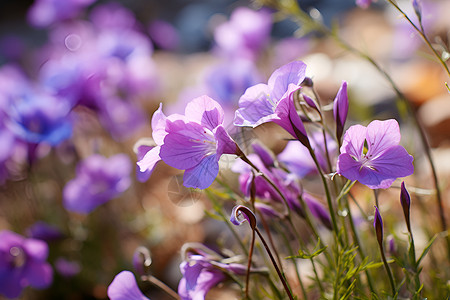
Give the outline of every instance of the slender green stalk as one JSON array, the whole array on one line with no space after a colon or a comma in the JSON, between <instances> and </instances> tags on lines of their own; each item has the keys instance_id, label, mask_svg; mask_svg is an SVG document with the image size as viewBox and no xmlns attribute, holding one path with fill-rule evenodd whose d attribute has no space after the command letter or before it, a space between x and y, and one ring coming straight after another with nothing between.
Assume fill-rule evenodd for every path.
<instances>
[{"instance_id":1,"label":"slender green stalk","mask_svg":"<svg viewBox=\"0 0 450 300\"><path fill-rule=\"evenodd\" d=\"M178 294L163 282L161 281L157 278L151 275L143 275L145 276L141 276L141 278L143 281L147 281L151 283L159 288L167 294L172 298L175 299L179 299L179 298Z\"/></svg>"},{"instance_id":2,"label":"slender green stalk","mask_svg":"<svg viewBox=\"0 0 450 300\"><path fill-rule=\"evenodd\" d=\"M252 258L255 241L255 232L256 231L252 230L252 236L248 258L247 271L246 276L245 295L246 299L250 298L249 297L249 287L250 271L252 262Z\"/></svg>"},{"instance_id":3,"label":"slender green stalk","mask_svg":"<svg viewBox=\"0 0 450 300\"><path fill-rule=\"evenodd\" d=\"M388 275L389 280L392 291L392 295L395 299L396 291L395 284L392 272L387 262L382 244L379 245L382 260L385 268Z\"/></svg>"},{"instance_id":4,"label":"slender green stalk","mask_svg":"<svg viewBox=\"0 0 450 300\"><path fill-rule=\"evenodd\" d=\"M286 279L282 274L273 256L271 251L264 238L258 229L258 228L255 227L255 231L259 237L268 255L283 285L290 300L294 300L291 290L288 283L287 283Z\"/></svg>"},{"instance_id":5,"label":"slender green stalk","mask_svg":"<svg viewBox=\"0 0 450 300\"><path fill-rule=\"evenodd\" d=\"M421 21L419 17L420 29L418 28L406 14L395 2L391 0L387 0L391 5L395 7L396 10L400 12L403 16L410 24L414 29L421 37L429 48L438 59L447 73L447 74L450 78L450 71L446 63L432 45L425 33L425 32Z\"/></svg>"}]
</instances>

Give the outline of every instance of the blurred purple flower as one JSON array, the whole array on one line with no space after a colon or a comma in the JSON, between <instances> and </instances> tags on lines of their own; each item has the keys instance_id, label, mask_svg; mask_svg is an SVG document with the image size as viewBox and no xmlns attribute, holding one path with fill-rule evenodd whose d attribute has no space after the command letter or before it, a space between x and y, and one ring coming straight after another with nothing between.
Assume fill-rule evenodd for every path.
<instances>
[{"instance_id":1,"label":"blurred purple flower","mask_svg":"<svg viewBox=\"0 0 450 300\"><path fill-rule=\"evenodd\" d=\"M280 162L284 163L290 172L301 178L318 172L315 164L307 148L298 141L289 141L284 149L277 157ZM323 170L328 170L328 166L325 146L322 133L314 132L309 139L312 148L313 148L318 161ZM330 157L334 157L337 151L337 144L334 139L327 135L327 146Z\"/></svg>"},{"instance_id":2,"label":"blurred purple flower","mask_svg":"<svg viewBox=\"0 0 450 300\"><path fill-rule=\"evenodd\" d=\"M72 135L72 123L69 114L72 107L69 101L59 98L54 97L41 91L33 90L29 89L22 94L20 99L15 99L11 102L8 113L9 117L6 124L11 131L19 138L31 144L37 144L44 142L54 146L67 139Z\"/></svg>"},{"instance_id":3,"label":"blurred purple flower","mask_svg":"<svg viewBox=\"0 0 450 300\"><path fill-rule=\"evenodd\" d=\"M15 233L8 230L4 230L0 232L0 293L9 298L15 298L19 296L23 288L30 286L40 289L47 288L51 283L53 279L53 272L51 266L46 261L48 254L48 246L44 241L33 239L27 239Z\"/></svg>"},{"instance_id":4,"label":"blurred purple flower","mask_svg":"<svg viewBox=\"0 0 450 300\"><path fill-rule=\"evenodd\" d=\"M219 283L227 279L227 273L241 276L246 274L247 267L241 264L235 263L224 263L220 261L225 258L201 244L191 243L189 244L185 244L182 249L184 260L180 265L180 269L183 276L178 285L178 293L182 300L204 300L206 295L210 289ZM258 272L258 269L251 269L251 272Z\"/></svg>"},{"instance_id":5,"label":"blurred purple flower","mask_svg":"<svg viewBox=\"0 0 450 300\"><path fill-rule=\"evenodd\" d=\"M47 242L58 240L64 237L64 235L58 227L54 226L42 221L37 221L37 222L27 229L27 235L31 238L43 240Z\"/></svg>"},{"instance_id":6,"label":"blurred purple flower","mask_svg":"<svg viewBox=\"0 0 450 300\"><path fill-rule=\"evenodd\" d=\"M348 100L347 89L347 82L343 81L343 82L334 100L333 113L336 124L336 136L338 141L340 141L344 129L344 125L347 118L349 104Z\"/></svg>"},{"instance_id":7,"label":"blurred purple flower","mask_svg":"<svg viewBox=\"0 0 450 300\"><path fill-rule=\"evenodd\" d=\"M132 272L128 271L123 271L117 274L109 286L107 292L108 297L112 300L147 300L150 298L145 297L141 291L140 291L135 278Z\"/></svg>"},{"instance_id":8,"label":"blurred purple flower","mask_svg":"<svg viewBox=\"0 0 450 300\"><path fill-rule=\"evenodd\" d=\"M391 119L384 121L375 120L366 127L359 125L351 126L345 133L337 163L337 173L345 177L350 180L356 180L372 189L385 188L389 188L396 178L408 176L414 172L413 162L413 158L399 143L401 138L399 126L396 120Z\"/></svg>"},{"instance_id":9,"label":"blurred purple flower","mask_svg":"<svg viewBox=\"0 0 450 300\"><path fill-rule=\"evenodd\" d=\"M152 41L163 50L174 50L178 47L179 43L179 34L176 28L171 24L165 21L161 20L154 20L149 24L148 29L149 34Z\"/></svg>"},{"instance_id":10,"label":"blurred purple flower","mask_svg":"<svg viewBox=\"0 0 450 300\"><path fill-rule=\"evenodd\" d=\"M174 168L185 170L183 179L185 187L190 187L204 189L210 186L218 175L219 167L218 161L223 154L236 154L237 150L236 145L225 129L223 125L224 112L221 106L215 101L207 96L203 96L193 100L186 106L185 115L173 120L170 119L166 120L165 129L166 133L163 144L160 151L160 156L163 161Z\"/></svg>"},{"instance_id":11,"label":"blurred purple flower","mask_svg":"<svg viewBox=\"0 0 450 300\"><path fill-rule=\"evenodd\" d=\"M64 277L68 278L72 277L76 275L81 271L81 267L79 263L75 261L70 261L62 257L59 258L55 260L55 267L56 271Z\"/></svg>"},{"instance_id":12,"label":"blurred purple flower","mask_svg":"<svg viewBox=\"0 0 450 300\"><path fill-rule=\"evenodd\" d=\"M269 40L272 23L271 13L267 10L255 11L245 7L237 7L232 13L229 21L222 24L217 27L214 34L215 41L220 50L227 55L233 56L238 55L245 58L255 59L256 57Z\"/></svg>"},{"instance_id":13,"label":"blurred purple flower","mask_svg":"<svg viewBox=\"0 0 450 300\"><path fill-rule=\"evenodd\" d=\"M377 1L375 0L356 0L356 5L364 9L367 9L370 5L371 3Z\"/></svg>"},{"instance_id":14,"label":"blurred purple flower","mask_svg":"<svg viewBox=\"0 0 450 300\"><path fill-rule=\"evenodd\" d=\"M64 188L63 195L65 208L70 211L85 214L89 213L100 205L123 193L131 184L130 174L131 168L131 163L128 157L124 154L118 154L109 158L106 158L100 155L93 155L80 162L77 168L77 174L76 178L68 182Z\"/></svg>"},{"instance_id":15,"label":"blurred purple flower","mask_svg":"<svg viewBox=\"0 0 450 300\"><path fill-rule=\"evenodd\" d=\"M270 77L267 84L258 84L247 89L238 102L240 108L236 111L234 125L239 126L246 126L254 128L266 122L274 122L279 125L287 131L294 137L300 140L304 145L309 146L306 130L295 108L293 96L295 92L301 88L301 84L305 78L306 65L300 61L294 61L277 69Z\"/></svg>"},{"instance_id":16,"label":"blurred purple flower","mask_svg":"<svg viewBox=\"0 0 450 300\"><path fill-rule=\"evenodd\" d=\"M78 16L83 9L91 4L97 0L67 0L63 1L57 0L35 0L35 1L28 11L28 22L32 25L36 27L46 27L51 25L54 23L69 19Z\"/></svg>"}]
</instances>

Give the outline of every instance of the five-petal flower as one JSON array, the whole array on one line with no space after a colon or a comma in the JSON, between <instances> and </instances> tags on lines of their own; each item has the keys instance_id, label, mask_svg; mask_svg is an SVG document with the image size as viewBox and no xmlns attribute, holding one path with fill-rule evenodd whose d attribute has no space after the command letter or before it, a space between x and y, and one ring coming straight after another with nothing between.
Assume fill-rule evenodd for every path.
<instances>
[{"instance_id":1,"label":"five-petal flower","mask_svg":"<svg viewBox=\"0 0 450 300\"><path fill-rule=\"evenodd\" d=\"M337 167L337 173L345 177L350 180L356 180L372 189L385 188L389 188L396 178L408 176L412 174L414 170L413 163L413 158L399 143L401 137L398 122L392 119L391 120L381 121L376 120L372 122L366 127L359 125L351 126L345 133L342 146L340 149L341 153L338 158Z\"/></svg>"}]
</instances>

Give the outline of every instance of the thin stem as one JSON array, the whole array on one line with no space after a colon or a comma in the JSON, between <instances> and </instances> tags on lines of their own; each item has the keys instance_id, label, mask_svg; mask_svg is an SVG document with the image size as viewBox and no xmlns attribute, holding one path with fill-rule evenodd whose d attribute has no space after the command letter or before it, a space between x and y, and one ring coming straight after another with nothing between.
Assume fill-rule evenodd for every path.
<instances>
[{"instance_id":1,"label":"thin stem","mask_svg":"<svg viewBox=\"0 0 450 300\"><path fill-rule=\"evenodd\" d=\"M171 297L174 299L180 299L177 293L174 291L168 286L157 278L151 275L143 275L145 276L141 276L141 278L143 281L147 281L151 283L159 288L169 295Z\"/></svg>"},{"instance_id":2,"label":"thin stem","mask_svg":"<svg viewBox=\"0 0 450 300\"><path fill-rule=\"evenodd\" d=\"M358 252L361 258L362 259L366 258L367 257L365 253L356 230L353 219L352 214L349 203L347 198L345 196L345 203L348 213L350 226L352 231L354 241L358 247ZM372 277L369 272L366 268L365 272L367 279L367 280L371 293L376 294L375 290L373 286L373 281Z\"/></svg>"},{"instance_id":3,"label":"thin stem","mask_svg":"<svg viewBox=\"0 0 450 300\"><path fill-rule=\"evenodd\" d=\"M382 245L379 245L381 256L384 266L388 275L388 276L392 291L392 295L394 298L396 294L396 290L394 281L393 277L392 272L387 262L385 255L384 250Z\"/></svg>"},{"instance_id":4,"label":"thin stem","mask_svg":"<svg viewBox=\"0 0 450 300\"><path fill-rule=\"evenodd\" d=\"M249 299L249 288L250 270L252 262L252 258L255 241L255 232L256 231L252 230L252 238L249 251L248 258L247 271L246 276L245 295L246 299Z\"/></svg>"},{"instance_id":5,"label":"thin stem","mask_svg":"<svg viewBox=\"0 0 450 300\"><path fill-rule=\"evenodd\" d=\"M259 237L268 255L277 273L290 300L294 300L294 298L291 291L289 286L285 278L282 274L273 256L271 251L266 242L264 238L258 229L258 228L255 227L255 231Z\"/></svg>"},{"instance_id":6,"label":"thin stem","mask_svg":"<svg viewBox=\"0 0 450 300\"><path fill-rule=\"evenodd\" d=\"M395 2L391 0L387 0L388 2L396 8L417 32L422 38L426 44L437 58L444 68L450 78L450 71L446 63L445 62L436 50L432 45L425 33L424 30L423 26L421 21L419 20L421 28L419 29L406 14Z\"/></svg>"}]
</instances>

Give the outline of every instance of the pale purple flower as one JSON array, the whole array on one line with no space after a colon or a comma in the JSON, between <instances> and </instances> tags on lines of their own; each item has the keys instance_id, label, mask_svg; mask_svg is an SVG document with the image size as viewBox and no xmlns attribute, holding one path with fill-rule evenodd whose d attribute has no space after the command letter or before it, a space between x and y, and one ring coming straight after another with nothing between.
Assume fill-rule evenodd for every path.
<instances>
[{"instance_id":1,"label":"pale purple flower","mask_svg":"<svg viewBox=\"0 0 450 300\"><path fill-rule=\"evenodd\" d=\"M177 30L173 25L168 22L161 20L154 20L149 24L148 28L148 32L153 42L162 49L167 50L175 50L178 46L180 42L179 39L179 34Z\"/></svg>"},{"instance_id":2,"label":"pale purple flower","mask_svg":"<svg viewBox=\"0 0 450 300\"><path fill-rule=\"evenodd\" d=\"M210 186L218 174L219 168L219 160L222 154L236 154L237 150L236 145L225 129L223 124L224 112L221 106L215 101L207 96L203 96L193 100L186 106L185 115L174 119L167 118L165 125L165 130L166 134L160 152L161 159L167 164L178 169L185 170L183 179L185 187L190 187L204 189Z\"/></svg>"},{"instance_id":3,"label":"pale purple flower","mask_svg":"<svg viewBox=\"0 0 450 300\"><path fill-rule=\"evenodd\" d=\"M367 9L370 5L371 3L377 1L375 0L356 0L355 2L357 6L362 7L360 8Z\"/></svg>"},{"instance_id":4,"label":"pale purple flower","mask_svg":"<svg viewBox=\"0 0 450 300\"><path fill-rule=\"evenodd\" d=\"M68 0L64 1L56 0L35 0L35 1L28 12L28 22L32 25L38 27L45 27L57 22L68 19L76 17L83 9L91 4L97 0Z\"/></svg>"},{"instance_id":5,"label":"pale purple flower","mask_svg":"<svg viewBox=\"0 0 450 300\"><path fill-rule=\"evenodd\" d=\"M254 128L266 122L274 122L279 125L287 131L294 137L300 140L304 145L309 146L307 134L301 119L296 110L293 97L295 92L301 88L301 84L305 78L306 65L300 61L294 61L277 69L270 77L267 84L258 84L247 89L245 93L241 97L239 101L239 108L236 112L235 116L234 125L239 126L246 126Z\"/></svg>"},{"instance_id":6,"label":"pale purple flower","mask_svg":"<svg viewBox=\"0 0 450 300\"><path fill-rule=\"evenodd\" d=\"M136 280L132 272L128 271L123 271L117 274L107 289L107 293L108 297L112 300L149 300L149 298L145 297L138 287Z\"/></svg>"},{"instance_id":7,"label":"pale purple flower","mask_svg":"<svg viewBox=\"0 0 450 300\"><path fill-rule=\"evenodd\" d=\"M25 287L30 286L39 289L47 288L51 283L53 279L53 272L50 264L46 262L48 255L48 245L43 241L35 239L29 239L8 230L4 230L0 232L0 293L8 298L17 298Z\"/></svg>"},{"instance_id":8,"label":"pale purple flower","mask_svg":"<svg viewBox=\"0 0 450 300\"><path fill-rule=\"evenodd\" d=\"M300 178L302 178L308 175L316 174L318 171L315 163L310 154L308 149L298 141L289 141L284 149L277 157L280 162L284 163L289 171ZM314 132L309 139L312 148L322 169L324 170L328 170L327 156L322 133L318 132ZM334 139L327 135L326 134L328 152L330 157L334 157L337 151L338 146Z\"/></svg>"},{"instance_id":9,"label":"pale purple flower","mask_svg":"<svg viewBox=\"0 0 450 300\"><path fill-rule=\"evenodd\" d=\"M270 37L270 33L272 25L272 20L270 12L267 10L254 11L246 7L237 7L232 13L229 21L222 24L216 28L214 35L215 41L221 51L228 55L244 57L252 59L255 59L257 55L267 43Z\"/></svg>"},{"instance_id":10,"label":"pale purple flower","mask_svg":"<svg viewBox=\"0 0 450 300\"><path fill-rule=\"evenodd\" d=\"M81 267L79 263L75 261L71 261L66 259L62 257L59 257L55 262L54 264L56 271L64 277L69 278L74 276L80 273L81 269Z\"/></svg>"},{"instance_id":11,"label":"pale purple flower","mask_svg":"<svg viewBox=\"0 0 450 300\"><path fill-rule=\"evenodd\" d=\"M347 118L349 103L348 104L347 86L347 82L343 81L343 82L334 100L333 112L334 118L336 122L336 136L338 141L340 141L344 129L344 125Z\"/></svg>"},{"instance_id":12,"label":"pale purple flower","mask_svg":"<svg viewBox=\"0 0 450 300\"><path fill-rule=\"evenodd\" d=\"M408 176L412 174L414 170L413 163L413 158L399 143L401 138L399 126L396 120L391 119L384 121L373 121L366 127L359 125L351 126L346 132L344 136L343 143L340 149L341 153L338 158L337 165L337 173L345 177L350 180L356 180L372 189L385 188L389 188L396 178Z\"/></svg>"},{"instance_id":13,"label":"pale purple flower","mask_svg":"<svg viewBox=\"0 0 450 300\"><path fill-rule=\"evenodd\" d=\"M201 244L192 243L184 245L182 251L184 256L184 260L180 265L180 269L183 276L178 285L178 293L181 299L182 300L204 300L206 295L210 289L228 278L227 272L228 273L241 276L246 274L247 267L238 263L225 263L221 261L226 258ZM262 270L254 269L252 267L251 272L257 272Z\"/></svg>"},{"instance_id":14,"label":"pale purple flower","mask_svg":"<svg viewBox=\"0 0 450 300\"><path fill-rule=\"evenodd\" d=\"M63 195L65 208L70 211L85 214L89 213L97 207L122 194L131 184L130 174L131 168L131 163L128 157L124 154L118 154L107 159L101 155L95 154L82 161L77 167L77 174L76 178L68 182L64 188Z\"/></svg>"}]
</instances>

